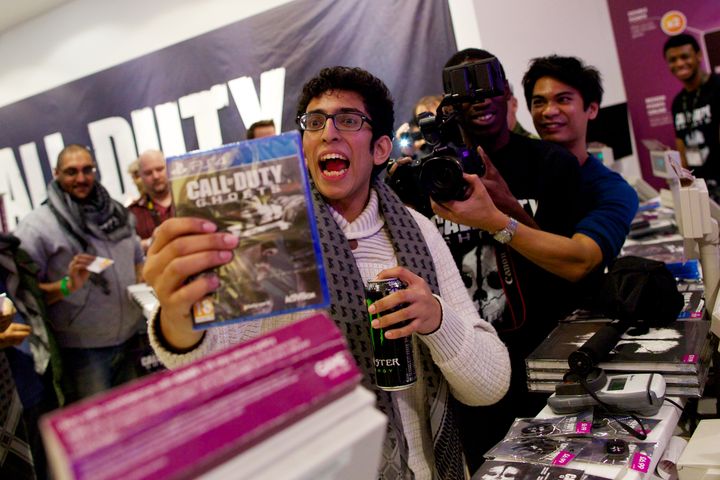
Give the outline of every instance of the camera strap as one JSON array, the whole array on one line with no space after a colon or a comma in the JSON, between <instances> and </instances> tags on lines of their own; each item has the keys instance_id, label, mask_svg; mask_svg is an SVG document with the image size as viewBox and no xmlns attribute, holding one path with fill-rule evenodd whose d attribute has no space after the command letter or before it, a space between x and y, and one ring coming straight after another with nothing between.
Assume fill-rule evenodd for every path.
<instances>
[{"instance_id":1,"label":"camera strap","mask_svg":"<svg viewBox=\"0 0 720 480\"><path fill-rule=\"evenodd\" d=\"M501 330L506 331L510 331L518 329L524 325L527 317L527 313L525 301L510 249L508 246L492 240L494 248L499 276L506 299L506 304Z\"/></svg>"}]
</instances>

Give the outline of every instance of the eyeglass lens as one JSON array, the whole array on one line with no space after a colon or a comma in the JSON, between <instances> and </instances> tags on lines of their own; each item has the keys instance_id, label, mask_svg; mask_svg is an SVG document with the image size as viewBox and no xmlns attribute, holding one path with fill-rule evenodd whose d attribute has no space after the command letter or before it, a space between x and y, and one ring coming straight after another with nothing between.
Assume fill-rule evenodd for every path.
<instances>
[{"instance_id":1,"label":"eyeglass lens","mask_svg":"<svg viewBox=\"0 0 720 480\"><path fill-rule=\"evenodd\" d=\"M325 127L327 119L332 119L335 127L339 130L344 131L356 131L360 130L364 122L368 121L365 116L359 113L354 113L350 112L334 114L335 115L318 112L303 114L300 119L301 128L311 131L321 130Z\"/></svg>"}]
</instances>

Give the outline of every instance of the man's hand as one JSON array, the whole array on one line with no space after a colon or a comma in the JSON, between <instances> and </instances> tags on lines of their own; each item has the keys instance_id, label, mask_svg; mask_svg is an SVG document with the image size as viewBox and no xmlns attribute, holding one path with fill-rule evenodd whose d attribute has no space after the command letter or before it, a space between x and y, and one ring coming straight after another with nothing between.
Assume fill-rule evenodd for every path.
<instances>
[{"instance_id":1,"label":"man's hand","mask_svg":"<svg viewBox=\"0 0 720 480\"><path fill-rule=\"evenodd\" d=\"M74 292L80 289L88 279L91 272L87 270L87 267L94 261L96 257L92 255L82 253L74 256L68 267L68 274L70 281L68 284L68 288L70 292Z\"/></svg>"},{"instance_id":2,"label":"man's hand","mask_svg":"<svg viewBox=\"0 0 720 480\"><path fill-rule=\"evenodd\" d=\"M470 185L471 191L469 198L462 201L448 201L441 204L432 201L433 211L440 216L455 223L469 226L491 232L499 231L508 224L508 217L496 207L483 181L475 175L462 174L464 179Z\"/></svg>"},{"instance_id":3,"label":"man's hand","mask_svg":"<svg viewBox=\"0 0 720 480\"><path fill-rule=\"evenodd\" d=\"M216 233L217 227L209 221L195 218L171 218L164 222L155 230L154 239L149 249L143 272L144 280L154 288L161 306L160 324L164 338L173 346L179 349L190 348L201 339L203 334L192 329L191 306L218 288L220 279L214 273L199 276L188 282L192 276L232 261L232 251L238 244L238 238L229 233Z\"/></svg>"},{"instance_id":4,"label":"man's hand","mask_svg":"<svg viewBox=\"0 0 720 480\"><path fill-rule=\"evenodd\" d=\"M32 328L28 325L17 323L11 323L7 329L0 333L0 349L19 345L27 337L32 333Z\"/></svg>"},{"instance_id":5,"label":"man's hand","mask_svg":"<svg viewBox=\"0 0 720 480\"><path fill-rule=\"evenodd\" d=\"M432 209L438 215L453 222L481 229L490 232L495 232L505 227L509 221L508 217L513 217L525 225L536 228L537 226L534 220L522 207L510 190L504 179L481 147L477 147L477 151L484 163L486 172L482 179L474 175L463 174L463 178L470 186L470 197L463 201L449 201L442 204L431 202Z\"/></svg>"},{"instance_id":6,"label":"man's hand","mask_svg":"<svg viewBox=\"0 0 720 480\"><path fill-rule=\"evenodd\" d=\"M504 179L482 148L478 147L478 153L481 157L486 167L486 173L481 179L483 184L487 190L494 204L499 210L507 215L515 218L522 223L533 228L537 228L537 224L534 220L522 207L515 196L513 195Z\"/></svg>"},{"instance_id":7,"label":"man's hand","mask_svg":"<svg viewBox=\"0 0 720 480\"><path fill-rule=\"evenodd\" d=\"M486 173L481 179L483 184L487 190L495 206L502 211L509 214L506 210L510 208L514 208L518 205L518 201L511 192L507 184L488 156L481 147L477 147L477 151L481 158L485 166Z\"/></svg>"},{"instance_id":8,"label":"man's hand","mask_svg":"<svg viewBox=\"0 0 720 480\"><path fill-rule=\"evenodd\" d=\"M392 313L383 316L373 321L372 328L391 328L385 332L385 337L389 339L395 339L408 336L415 332L422 334L430 334L439 328L442 321L442 309L439 301L435 298L426 282L421 278L403 267L394 267L383 271L378 274L377 279L398 278L407 284L407 288L396 292L383 298L372 304L368 309L371 314L379 313L396 307L405 304L404 308ZM402 327L395 328L392 326L410 319L408 324Z\"/></svg>"}]
</instances>

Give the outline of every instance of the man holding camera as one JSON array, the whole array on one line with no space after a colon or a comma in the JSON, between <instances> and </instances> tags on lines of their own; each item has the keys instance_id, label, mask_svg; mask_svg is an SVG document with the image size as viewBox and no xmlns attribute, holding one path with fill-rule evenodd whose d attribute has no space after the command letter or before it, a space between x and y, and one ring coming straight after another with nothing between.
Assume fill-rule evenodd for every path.
<instances>
[{"instance_id":1,"label":"man holding camera","mask_svg":"<svg viewBox=\"0 0 720 480\"><path fill-rule=\"evenodd\" d=\"M534 416L545 405L545 397L527 393L524 360L564 315L573 309L575 300L573 284L538 264L537 258L523 255L515 247L515 234L525 228L540 229L558 236L570 237L578 220L580 173L578 160L564 149L551 144L512 133L507 125L508 86L502 67L490 53L480 49L466 49L454 55L446 64L445 79L455 70L465 68L464 79L483 75L482 69L487 69L489 79L476 85L491 85L490 89L474 92L455 92L453 82L445 81L447 98L439 116L444 116L450 108L455 113L465 141L472 153L477 149L487 172L482 176L464 174L464 182L470 185L468 200L457 199L432 203L437 215L434 219L450 249L482 317L495 326L510 352L513 371L510 392L499 404L478 411L461 407L465 448L472 471L479 466L483 453L504 436L516 416ZM476 214L483 216L483 223L465 222L465 215ZM500 74L492 79L495 70ZM487 66L494 61L496 67Z\"/></svg>"}]
</instances>

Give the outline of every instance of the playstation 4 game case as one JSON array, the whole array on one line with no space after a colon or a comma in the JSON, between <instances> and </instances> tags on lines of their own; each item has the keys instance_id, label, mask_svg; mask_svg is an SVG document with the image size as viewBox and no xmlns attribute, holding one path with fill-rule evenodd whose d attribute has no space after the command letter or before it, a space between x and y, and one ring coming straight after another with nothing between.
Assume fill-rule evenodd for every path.
<instances>
[{"instance_id":1,"label":"playstation 4 game case","mask_svg":"<svg viewBox=\"0 0 720 480\"><path fill-rule=\"evenodd\" d=\"M276 136L239 142L208 150L191 152L166 159L177 217L201 217L214 222L220 231L232 233L239 239L232 261L214 270L221 280L219 288L193 307L193 322L196 329L290 313L302 310L328 307L329 296L312 205L312 200L299 132L291 132Z\"/></svg>"}]
</instances>

